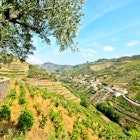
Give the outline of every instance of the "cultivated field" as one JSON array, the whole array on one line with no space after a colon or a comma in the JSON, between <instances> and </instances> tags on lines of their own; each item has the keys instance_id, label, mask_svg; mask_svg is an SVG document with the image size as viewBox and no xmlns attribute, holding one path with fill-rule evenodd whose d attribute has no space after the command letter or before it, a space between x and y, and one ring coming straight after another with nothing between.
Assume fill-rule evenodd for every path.
<instances>
[{"instance_id":1,"label":"cultivated field","mask_svg":"<svg viewBox=\"0 0 140 140\"><path fill-rule=\"evenodd\" d=\"M34 85L42 88L46 88L48 92L54 92L58 94L62 95L67 99L77 103L80 103L80 99L78 98L65 87L59 82L51 80L52 79L48 80L41 80L29 78L31 79L28 80L31 85Z\"/></svg>"}]
</instances>

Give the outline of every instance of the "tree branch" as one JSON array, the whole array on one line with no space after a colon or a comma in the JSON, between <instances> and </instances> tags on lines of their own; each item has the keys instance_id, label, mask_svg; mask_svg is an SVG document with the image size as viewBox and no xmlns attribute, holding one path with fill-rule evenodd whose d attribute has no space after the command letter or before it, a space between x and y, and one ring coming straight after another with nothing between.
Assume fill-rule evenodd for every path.
<instances>
[{"instance_id":1,"label":"tree branch","mask_svg":"<svg viewBox=\"0 0 140 140\"><path fill-rule=\"evenodd\" d=\"M32 30L37 33L40 33L39 29L40 31L40 29L29 25L25 23L20 22L15 19L10 19L9 21L13 23L18 24L24 27L24 28L28 28Z\"/></svg>"}]
</instances>

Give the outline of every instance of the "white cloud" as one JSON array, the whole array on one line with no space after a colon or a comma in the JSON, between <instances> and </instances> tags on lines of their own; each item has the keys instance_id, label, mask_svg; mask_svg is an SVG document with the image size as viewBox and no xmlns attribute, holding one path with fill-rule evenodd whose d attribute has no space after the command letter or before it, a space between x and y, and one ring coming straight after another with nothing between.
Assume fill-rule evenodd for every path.
<instances>
[{"instance_id":1,"label":"white cloud","mask_svg":"<svg viewBox=\"0 0 140 140\"><path fill-rule=\"evenodd\" d=\"M114 47L112 46L104 46L103 50L107 52L112 51L114 51Z\"/></svg>"},{"instance_id":2,"label":"white cloud","mask_svg":"<svg viewBox=\"0 0 140 140\"><path fill-rule=\"evenodd\" d=\"M132 54L125 54L127 55L123 55L126 56L132 56Z\"/></svg>"},{"instance_id":3,"label":"white cloud","mask_svg":"<svg viewBox=\"0 0 140 140\"><path fill-rule=\"evenodd\" d=\"M34 56L32 55L33 56L30 55L27 60L27 62L31 63L32 64L42 64L42 61L38 59Z\"/></svg>"},{"instance_id":4,"label":"white cloud","mask_svg":"<svg viewBox=\"0 0 140 140\"><path fill-rule=\"evenodd\" d=\"M94 55L98 54L98 52L90 48L89 48L85 50L82 50L82 55L87 58L91 58L95 56Z\"/></svg>"},{"instance_id":5,"label":"white cloud","mask_svg":"<svg viewBox=\"0 0 140 140\"><path fill-rule=\"evenodd\" d=\"M139 42L137 40L133 40L125 44L125 46L129 46L129 47L137 45Z\"/></svg>"}]
</instances>

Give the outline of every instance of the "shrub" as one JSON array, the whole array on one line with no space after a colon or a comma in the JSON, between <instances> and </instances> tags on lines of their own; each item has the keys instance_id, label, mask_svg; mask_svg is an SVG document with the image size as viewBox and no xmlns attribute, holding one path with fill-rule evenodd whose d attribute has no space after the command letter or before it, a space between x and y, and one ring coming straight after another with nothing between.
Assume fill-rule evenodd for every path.
<instances>
[{"instance_id":1,"label":"shrub","mask_svg":"<svg viewBox=\"0 0 140 140\"><path fill-rule=\"evenodd\" d=\"M15 84L16 85L18 85L18 81L16 79Z\"/></svg>"},{"instance_id":2,"label":"shrub","mask_svg":"<svg viewBox=\"0 0 140 140\"><path fill-rule=\"evenodd\" d=\"M55 113L53 109L50 109L50 117L49 115L51 122L52 120L55 124L55 128L56 136L58 139L64 139L65 137L64 126L62 122L62 120L59 116L59 113L61 112Z\"/></svg>"},{"instance_id":3,"label":"shrub","mask_svg":"<svg viewBox=\"0 0 140 140\"><path fill-rule=\"evenodd\" d=\"M55 103L56 108L57 107L59 106L59 102L57 100Z\"/></svg>"},{"instance_id":4,"label":"shrub","mask_svg":"<svg viewBox=\"0 0 140 140\"><path fill-rule=\"evenodd\" d=\"M80 122L76 121L73 126L73 132L72 130L71 140L76 140L80 138L80 134L79 123Z\"/></svg>"},{"instance_id":5,"label":"shrub","mask_svg":"<svg viewBox=\"0 0 140 140\"><path fill-rule=\"evenodd\" d=\"M96 107L96 108L109 118L113 121L117 123L119 123L121 118L120 114L113 109L114 108L110 106L106 103L100 103L102 104L98 104Z\"/></svg>"},{"instance_id":6,"label":"shrub","mask_svg":"<svg viewBox=\"0 0 140 140\"><path fill-rule=\"evenodd\" d=\"M0 121L3 120L10 120L11 116L10 117L11 112L8 106L6 105L2 105L0 108Z\"/></svg>"},{"instance_id":7,"label":"shrub","mask_svg":"<svg viewBox=\"0 0 140 140\"><path fill-rule=\"evenodd\" d=\"M26 101L25 96L26 92L24 88L24 86L20 86L20 93L19 100L19 104L23 104L27 102Z\"/></svg>"},{"instance_id":8,"label":"shrub","mask_svg":"<svg viewBox=\"0 0 140 140\"><path fill-rule=\"evenodd\" d=\"M11 89L10 91L10 95L9 96L13 99L17 98L16 97L16 89Z\"/></svg>"},{"instance_id":9,"label":"shrub","mask_svg":"<svg viewBox=\"0 0 140 140\"><path fill-rule=\"evenodd\" d=\"M33 114L28 110L26 109L23 111L22 112L18 119L18 127L21 131L25 131L30 129L33 125L34 121Z\"/></svg>"},{"instance_id":10,"label":"shrub","mask_svg":"<svg viewBox=\"0 0 140 140\"><path fill-rule=\"evenodd\" d=\"M30 92L30 97L33 99L35 95L33 92L31 94Z\"/></svg>"},{"instance_id":11,"label":"shrub","mask_svg":"<svg viewBox=\"0 0 140 140\"><path fill-rule=\"evenodd\" d=\"M21 79L25 82L27 82L27 78L25 77Z\"/></svg>"},{"instance_id":12,"label":"shrub","mask_svg":"<svg viewBox=\"0 0 140 140\"><path fill-rule=\"evenodd\" d=\"M23 97L20 98L18 103L21 104L25 104L26 103L26 99Z\"/></svg>"},{"instance_id":13,"label":"shrub","mask_svg":"<svg viewBox=\"0 0 140 140\"><path fill-rule=\"evenodd\" d=\"M28 90L30 86L29 83L26 82L25 85L26 88L27 86Z\"/></svg>"},{"instance_id":14,"label":"shrub","mask_svg":"<svg viewBox=\"0 0 140 140\"><path fill-rule=\"evenodd\" d=\"M43 129L45 127L47 120L47 115L42 115L42 119L40 123L39 127Z\"/></svg>"},{"instance_id":15,"label":"shrub","mask_svg":"<svg viewBox=\"0 0 140 140\"><path fill-rule=\"evenodd\" d=\"M35 109L37 113L37 115L43 114L42 113L42 109L40 103L36 102L33 106Z\"/></svg>"},{"instance_id":16,"label":"shrub","mask_svg":"<svg viewBox=\"0 0 140 140\"><path fill-rule=\"evenodd\" d=\"M82 97L81 100L80 104L85 107L87 108L90 104L88 100L86 98Z\"/></svg>"}]
</instances>

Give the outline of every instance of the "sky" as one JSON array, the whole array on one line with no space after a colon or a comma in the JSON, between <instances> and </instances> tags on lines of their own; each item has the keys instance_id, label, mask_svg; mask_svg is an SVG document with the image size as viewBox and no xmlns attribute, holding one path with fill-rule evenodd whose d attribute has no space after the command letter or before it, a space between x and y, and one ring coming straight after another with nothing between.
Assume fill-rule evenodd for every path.
<instances>
[{"instance_id":1,"label":"sky","mask_svg":"<svg viewBox=\"0 0 140 140\"><path fill-rule=\"evenodd\" d=\"M34 51L34 55L30 56L27 61L32 64L42 64L46 62L51 62L57 64L64 64L75 65L95 61L99 59L106 58L108 59L113 58L117 58L122 56L126 56L139 55L140 53L140 0L86 0L86 2L83 9L84 15L81 20L80 27L79 25L78 35L75 40L79 42L78 44L79 52L73 52L69 49L64 51L65 52L60 52L58 47L53 40L51 46L48 46L36 37L33 40L34 45L38 48Z\"/></svg>"}]
</instances>

